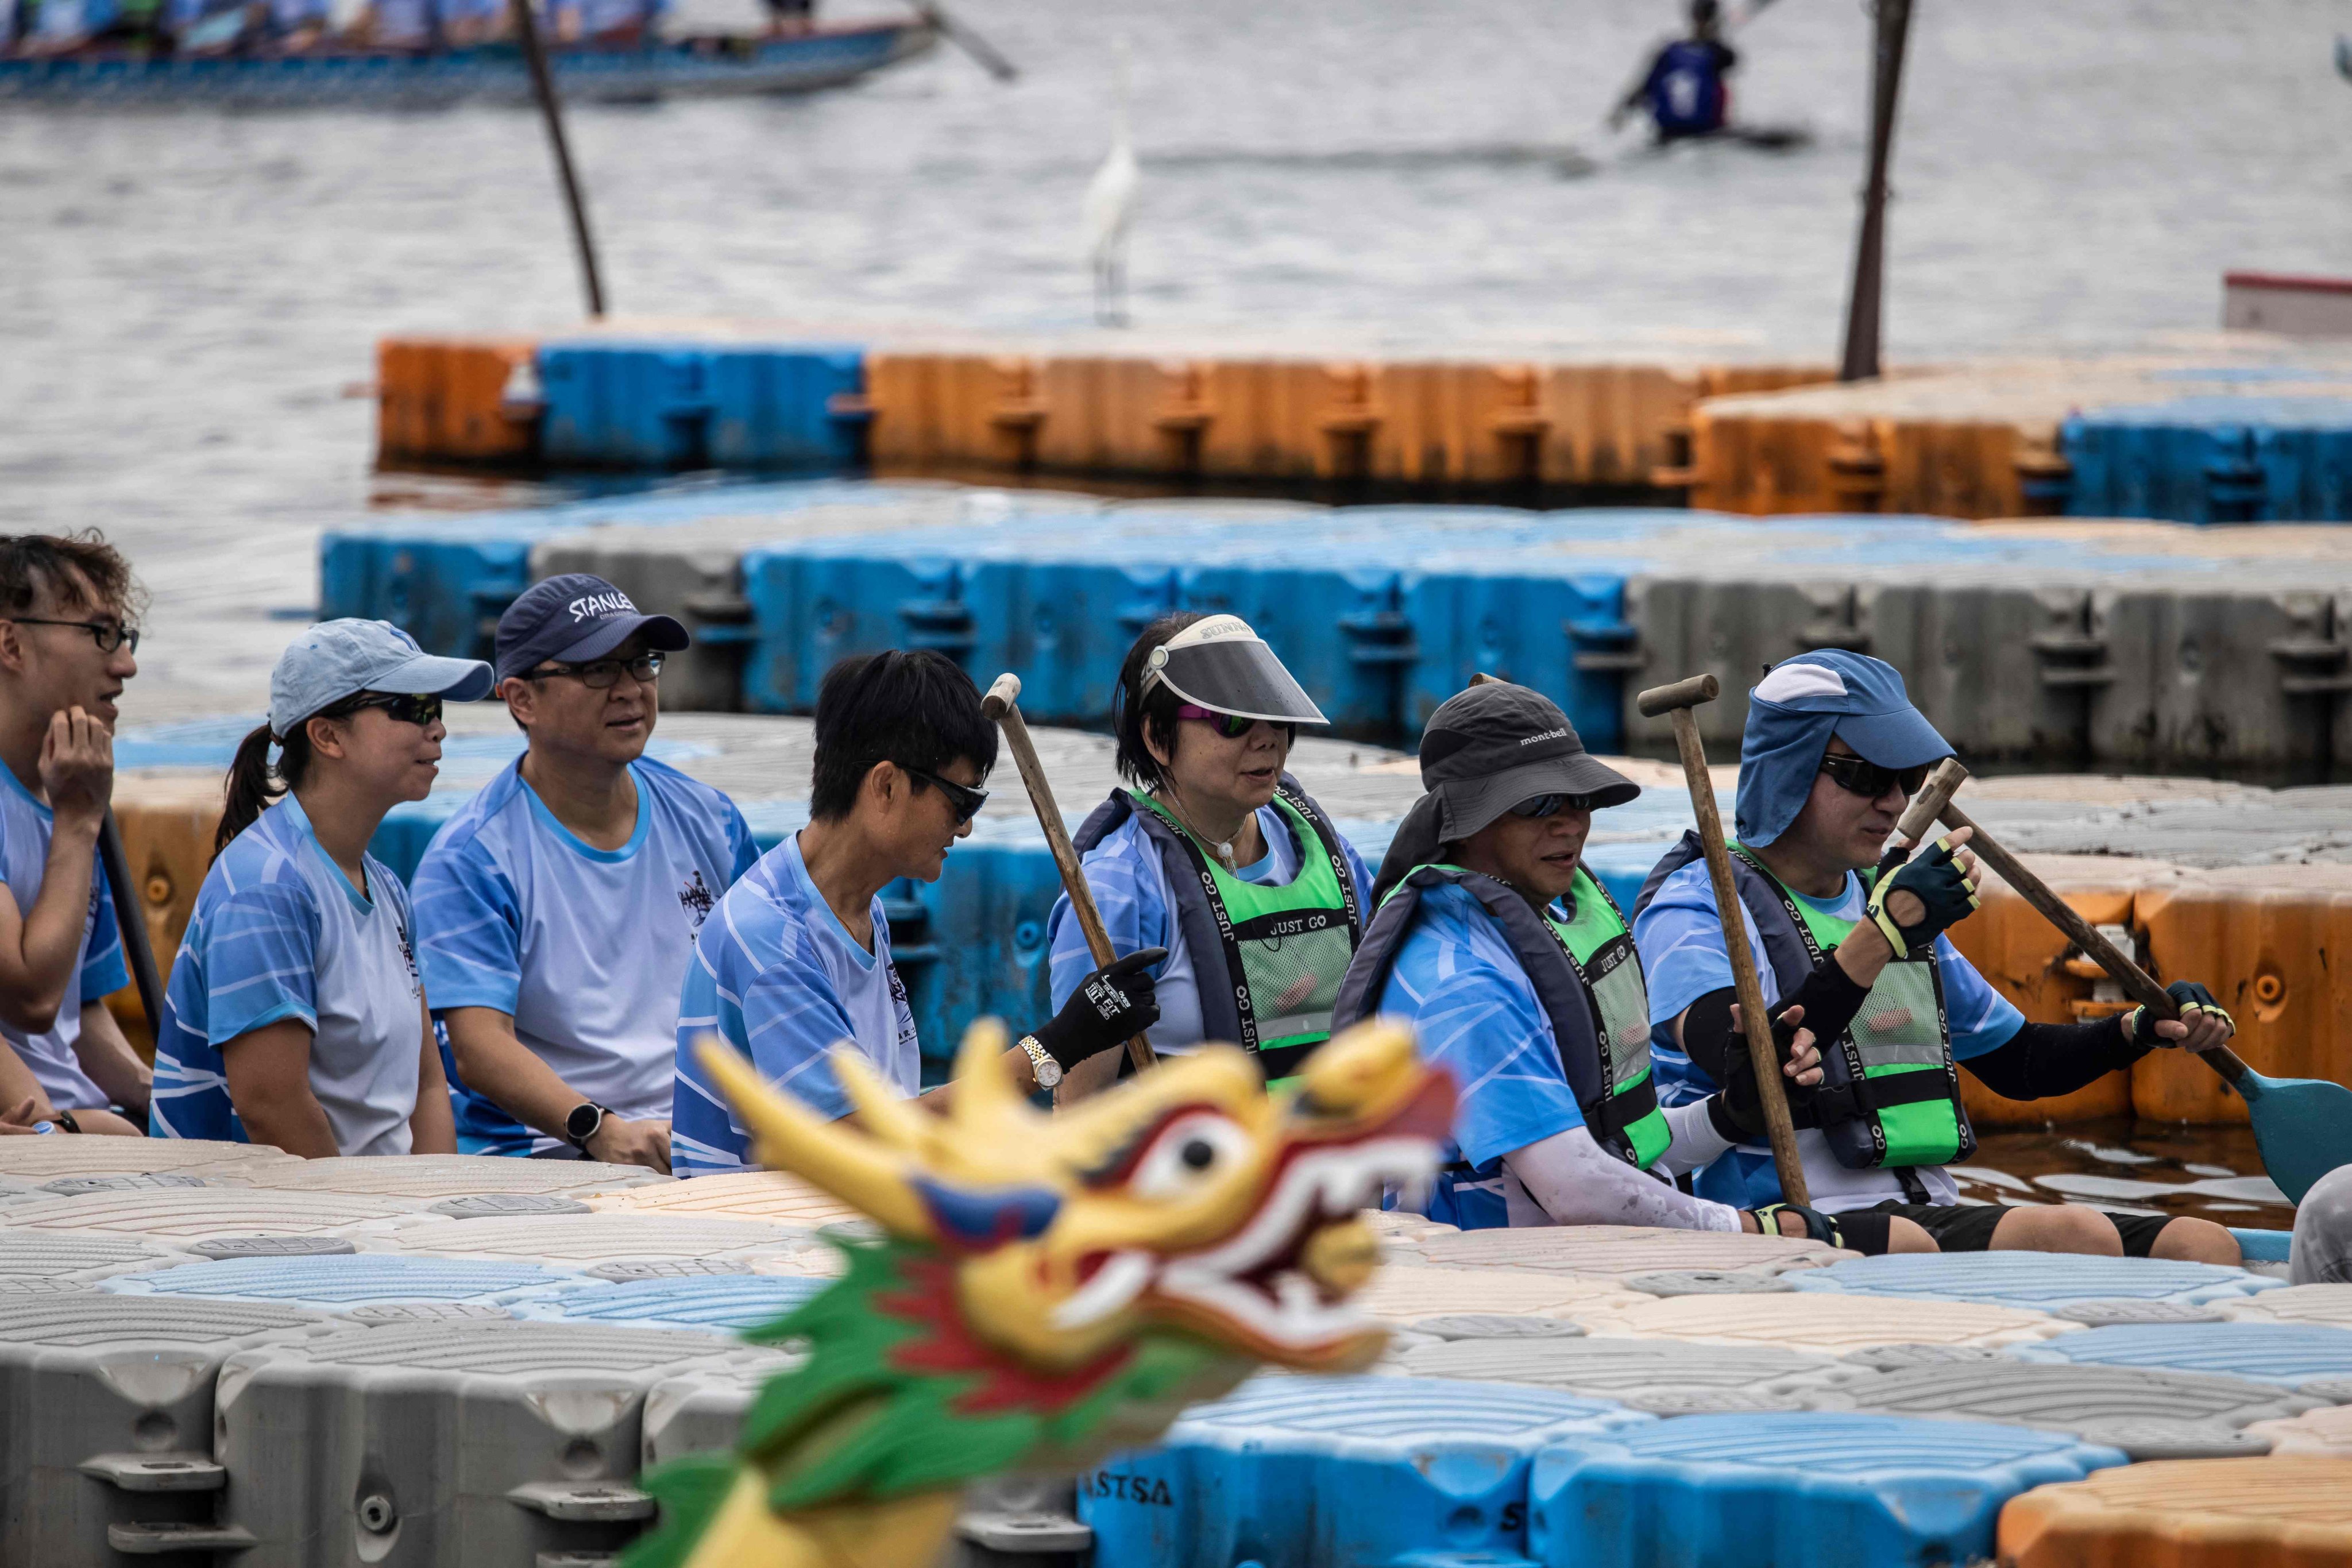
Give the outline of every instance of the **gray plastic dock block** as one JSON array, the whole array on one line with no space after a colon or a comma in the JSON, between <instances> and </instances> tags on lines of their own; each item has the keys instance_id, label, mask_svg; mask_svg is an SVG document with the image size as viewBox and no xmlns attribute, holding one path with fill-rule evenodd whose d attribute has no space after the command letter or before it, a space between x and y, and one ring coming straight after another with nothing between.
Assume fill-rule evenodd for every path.
<instances>
[{"instance_id":1,"label":"gray plastic dock block","mask_svg":"<svg viewBox=\"0 0 2352 1568\"><path fill-rule=\"evenodd\" d=\"M1599 1338L1555 1340L1462 1341L1406 1351L1388 1363L1395 1373L1409 1376L1528 1384L1603 1398L1653 1413L1687 1414L1707 1410L1801 1407L1794 1395L1840 1384L1867 1382L1877 1374L1822 1355L1759 1347Z\"/></svg>"},{"instance_id":2,"label":"gray plastic dock block","mask_svg":"<svg viewBox=\"0 0 2352 1568\"><path fill-rule=\"evenodd\" d=\"M444 1199L498 1193L532 1194L579 1197L654 1184L667 1184L671 1180L642 1167L585 1161L524 1159L482 1155L433 1154L397 1158L346 1157L287 1163L208 1175L217 1182L268 1188L413 1198L425 1205Z\"/></svg>"},{"instance_id":3,"label":"gray plastic dock block","mask_svg":"<svg viewBox=\"0 0 2352 1568\"><path fill-rule=\"evenodd\" d=\"M1415 1321L1410 1334L1442 1341L1517 1341L1578 1338L1585 1333L1581 1326L1562 1319L1500 1313L1437 1315ZM1391 1330L1392 1345L1403 1335Z\"/></svg>"},{"instance_id":4,"label":"gray plastic dock block","mask_svg":"<svg viewBox=\"0 0 2352 1568\"><path fill-rule=\"evenodd\" d=\"M161 1300L85 1292L0 1299L0 1563L27 1565L121 1564L145 1548L111 1543L114 1531L202 1531L213 1528L224 1479L213 1447L216 1373L226 1358L241 1351L322 1331L331 1321L314 1313L249 1303Z\"/></svg>"},{"instance_id":5,"label":"gray plastic dock block","mask_svg":"<svg viewBox=\"0 0 2352 1568\"><path fill-rule=\"evenodd\" d=\"M728 1451L735 1446L743 1418L762 1384L772 1376L801 1364L806 1358L801 1352L772 1348L748 1349L734 1362L719 1365L699 1365L659 1381L647 1393L643 1415L643 1462L649 1468L688 1454Z\"/></svg>"},{"instance_id":6,"label":"gray plastic dock block","mask_svg":"<svg viewBox=\"0 0 2352 1568\"><path fill-rule=\"evenodd\" d=\"M740 1349L716 1336L513 1321L442 1321L363 1327L234 1356L220 1375L217 1452L230 1477L225 1522L250 1532L257 1543L238 1558L239 1568L513 1568L549 1554L615 1552L637 1534L656 1510L633 1482L642 1454L641 1414L646 1390L684 1368L729 1363Z\"/></svg>"},{"instance_id":7,"label":"gray plastic dock block","mask_svg":"<svg viewBox=\"0 0 2352 1568\"><path fill-rule=\"evenodd\" d=\"M2245 1436L2241 1429L2256 1421L2289 1418L2325 1403L2247 1379L2120 1367L2037 1364L2006 1359L1902 1368L1806 1396L1815 1408L1868 1410L1914 1416L1975 1419L2070 1433L2120 1448L2136 1459L2231 1457L2267 1453L2268 1441Z\"/></svg>"},{"instance_id":8,"label":"gray plastic dock block","mask_svg":"<svg viewBox=\"0 0 2352 1568\"><path fill-rule=\"evenodd\" d=\"M425 1222L377 1237L369 1244L382 1250L550 1263L576 1268L612 1263L681 1259L733 1259L746 1266L762 1254L804 1249L814 1244L809 1230L756 1221L679 1215L657 1212L602 1211L586 1214L457 1219L426 1216Z\"/></svg>"},{"instance_id":9,"label":"gray plastic dock block","mask_svg":"<svg viewBox=\"0 0 2352 1568\"><path fill-rule=\"evenodd\" d=\"M1622 1281L1627 1289L1663 1298L1688 1295L1779 1293L1794 1289L1784 1277L1747 1270L1717 1270L1687 1269L1662 1271L1627 1276Z\"/></svg>"},{"instance_id":10,"label":"gray plastic dock block","mask_svg":"<svg viewBox=\"0 0 2352 1568\"><path fill-rule=\"evenodd\" d=\"M2079 1301L2138 1300L2190 1306L2245 1297L2275 1287L2275 1281L2237 1268L2182 1261L2010 1251L1975 1253L1887 1255L1838 1262L1787 1281L1795 1290L1978 1301L2054 1310Z\"/></svg>"},{"instance_id":11,"label":"gray plastic dock block","mask_svg":"<svg viewBox=\"0 0 2352 1568\"><path fill-rule=\"evenodd\" d=\"M1853 1256L1819 1242L1775 1237L1626 1226L1544 1226L1484 1229L1433 1237L1395 1247L1389 1260L1408 1266L1417 1259L1435 1267L1455 1268L1513 1268L1622 1279L1632 1276L1695 1270L1755 1272L1770 1275L1838 1262Z\"/></svg>"},{"instance_id":12,"label":"gray plastic dock block","mask_svg":"<svg viewBox=\"0 0 2352 1568\"><path fill-rule=\"evenodd\" d=\"M7 1205L6 1225L10 1229L95 1231L147 1237L184 1247L206 1239L252 1236L349 1236L415 1222L424 1204L413 1199L345 1194L328 1192L278 1191L210 1185L194 1189L154 1189L94 1193L74 1197L51 1197Z\"/></svg>"},{"instance_id":13,"label":"gray plastic dock block","mask_svg":"<svg viewBox=\"0 0 2352 1568\"><path fill-rule=\"evenodd\" d=\"M24 1232L0 1227L0 1291L19 1281L89 1282L117 1274L165 1268L193 1261L190 1254L183 1249L142 1237L47 1231Z\"/></svg>"}]
</instances>

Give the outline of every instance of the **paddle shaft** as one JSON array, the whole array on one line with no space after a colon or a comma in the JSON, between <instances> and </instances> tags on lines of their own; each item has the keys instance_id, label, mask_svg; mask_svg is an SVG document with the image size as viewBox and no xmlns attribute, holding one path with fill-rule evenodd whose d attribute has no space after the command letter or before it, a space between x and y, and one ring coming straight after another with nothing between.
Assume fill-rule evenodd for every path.
<instances>
[{"instance_id":1,"label":"paddle shaft","mask_svg":"<svg viewBox=\"0 0 2352 1568\"><path fill-rule=\"evenodd\" d=\"M1103 924L1075 849L1017 704L1021 682L1009 671L993 683L982 701L983 712L999 724L1013 754L1015 763L1097 967L1110 965L1117 957ZM1146 1036L1139 1033L1126 1042L1129 1060L1139 1071L1156 1065L1156 1055Z\"/></svg>"},{"instance_id":2,"label":"paddle shaft","mask_svg":"<svg viewBox=\"0 0 2352 1568\"><path fill-rule=\"evenodd\" d=\"M2179 1013L2165 989L2117 948L1955 804L1946 804L1939 818L1949 828L1972 830L1969 847L2015 891L2115 979L2133 1001L2150 1009L2158 1018L2177 1019ZM2252 1075L2246 1063L2225 1044L2197 1054L2244 1097L2251 1100L2260 1089L2248 1082Z\"/></svg>"},{"instance_id":3,"label":"paddle shaft","mask_svg":"<svg viewBox=\"0 0 2352 1568\"><path fill-rule=\"evenodd\" d=\"M1709 773L1692 708L1717 697L1720 687L1713 676L1704 675L1638 694L1637 706L1647 718L1670 710L1677 748L1686 779L1733 975L1743 1029L1783 1200L1801 1206L1811 1204L1781 1077L1781 1068L1748 933L1744 907L1738 897Z\"/></svg>"},{"instance_id":4,"label":"paddle shaft","mask_svg":"<svg viewBox=\"0 0 2352 1568\"><path fill-rule=\"evenodd\" d=\"M954 43L999 81L1009 82L1017 79L1019 71L1010 60L961 21L949 16L940 5L931 4L919 6L919 14L936 30Z\"/></svg>"},{"instance_id":5,"label":"paddle shaft","mask_svg":"<svg viewBox=\"0 0 2352 1568\"><path fill-rule=\"evenodd\" d=\"M511 8L517 37L524 55L547 133L573 234L591 318L600 318L605 313L604 297L593 239L568 146L558 96L530 0L512 0Z\"/></svg>"},{"instance_id":6,"label":"paddle shaft","mask_svg":"<svg viewBox=\"0 0 2352 1568\"><path fill-rule=\"evenodd\" d=\"M143 899L131 879L118 823L110 805L102 819L99 847L103 869L110 888L122 943L152 1038L160 1039L163 991L142 915Z\"/></svg>"}]
</instances>

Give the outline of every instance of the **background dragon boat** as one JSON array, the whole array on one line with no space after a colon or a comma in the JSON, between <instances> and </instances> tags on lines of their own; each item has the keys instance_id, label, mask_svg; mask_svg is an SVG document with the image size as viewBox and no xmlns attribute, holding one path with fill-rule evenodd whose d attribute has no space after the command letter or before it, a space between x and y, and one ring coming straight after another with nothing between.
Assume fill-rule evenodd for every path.
<instances>
[{"instance_id":1,"label":"background dragon boat","mask_svg":"<svg viewBox=\"0 0 2352 1568\"><path fill-rule=\"evenodd\" d=\"M480 102L526 104L533 91L522 51L511 43L429 53L346 51L189 58L136 58L128 53L0 58L0 105L163 109L187 107L252 109L371 108L426 109ZM807 91L845 83L929 49L939 34L929 19L910 19L828 29L793 37L701 36L622 48L579 47L551 49L548 58L561 96L572 102L645 102L667 98L767 95Z\"/></svg>"}]
</instances>

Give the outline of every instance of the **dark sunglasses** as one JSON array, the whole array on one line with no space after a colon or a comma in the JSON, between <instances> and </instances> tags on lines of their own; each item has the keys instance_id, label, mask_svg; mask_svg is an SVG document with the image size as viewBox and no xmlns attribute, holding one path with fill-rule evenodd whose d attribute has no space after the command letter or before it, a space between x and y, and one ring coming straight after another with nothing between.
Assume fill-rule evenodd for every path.
<instances>
[{"instance_id":1,"label":"dark sunglasses","mask_svg":"<svg viewBox=\"0 0 2352 1568\"><path fill-rule=\"evenodd\" d=\"M1539 795L1521 802L1509 808L1509 814L1522 818L1536 819L1549 818L1566 809L1577 808L1585 805L1588 797L1567 794L1555 793Z\"/></svg>"},{"instance_id":2,"label":"dark sunglasses","mask_svg":"<svg viewBox=\"0 0 2352 1568\"><path fill-rule=\"evenodd\" d=\"M92 622L20 616L8 617L19 624L77 627L89 633L100 651L109 653L126 647L135 654L142 634L137 628L107 622Z\"/></svg>"},{"instance_id":3,"label":"dark sunglasses","mask_svg":"<svg viewBox=\"0 0 2352 1568\"><path fill-rule=\"evenodd\" d=\"M1832 754L1823 756L1819 771L1830 776L1842 789L1860 796L1875 799L1898 784L1906 797L1916 794L1930 771L1930 765L1923 764L1901 770L1887 769L1856 755Z\"/></svg>"},{"instance_id":4,"label":"dark sunglasses","mask_svg":"<svg viewBox=\"0 0 2352 1568\"><path fill-rule=\"evenodd\" d=\"M1226 740L1236 740L1244 737L1260 720L1252 717L1219 711L1186 702L1177 707L1176 715L1179 720L1207 723L1217 735ZM1266 721L1295 737L1295 725L1281 721Z\"/></svg>"},{"instance_id":5,"label":"dark sunglasses","mask_svg":"<svg viewBox=\"0 0 2352 1568\"><path fill-rule=\"evenodd\" d=\"M393 719L424 728L440 721L443 716L443 700L439 695L423 694L371 694L351 704L352 711L372 708L383 709Z\"/></svg>"},{"instance_id":6,"label":"dark sunglasses","mask_svg":"<svg viewBox=\"0 0 2352 1568\"><path fill-rule=\"evenodd\" d=\"M945 796L959 825L971 820L981 810L989 797L987 791L960 784L925 771L899 764L902 770L913 777L937 787Z\"/></svg>"},{"instance_id":7,"label":"dark sunglasses","mask_svg":"<svg viewBox=\"0 0 2352 1568\"><path fill-rule=\"evenodd\" d=\"M559 677L576 678L590 689L609 689L616 685L625 670L640 684L651 684L657 680L664 663L663 655L647 654L630 659L603 659L579 665L556 665L525 673L520 679L534 681Z\"/></svg>"}]
</instances>

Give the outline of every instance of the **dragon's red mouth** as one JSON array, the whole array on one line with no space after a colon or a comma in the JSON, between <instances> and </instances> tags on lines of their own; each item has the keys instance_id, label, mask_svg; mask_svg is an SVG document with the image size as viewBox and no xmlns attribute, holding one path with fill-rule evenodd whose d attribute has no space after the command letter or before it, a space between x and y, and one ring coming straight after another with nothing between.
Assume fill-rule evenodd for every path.
<instances>
[{"instance_id":1,"label":"dragon's red mouth","mask_svg":"<svg viewBox=\"0 0 2352 1568\"><path fill-rule=\"evenodd\" d=\"M1118 1251L1093 1263L1084 1285L1055 1311L1056 1325L1073 1329L1140 1300L1174 1321L1190 1322L1272 1361L1313 1362L1360 1342L1377 1325L1349 1303L1347 1290L1310 1276L1307 1256L1319 1233L1354 1220L1360 1210L1380 1205L1384 1188L1424 1182L1434 1168L1437 1137L1451 1120L1452 1085L1440 1075L1431 1075L1421 1091L1376 1123L1316 1127L1311 1121L1283 1149L1255 1210L1234 1233L1214 1247L1163 1258L1143 1250Z\"/></svg>"}]
</instances>

